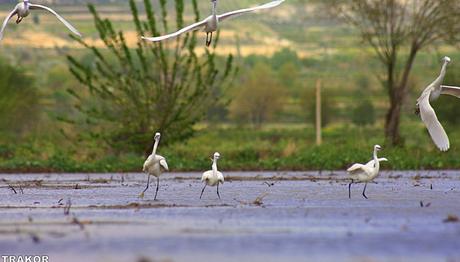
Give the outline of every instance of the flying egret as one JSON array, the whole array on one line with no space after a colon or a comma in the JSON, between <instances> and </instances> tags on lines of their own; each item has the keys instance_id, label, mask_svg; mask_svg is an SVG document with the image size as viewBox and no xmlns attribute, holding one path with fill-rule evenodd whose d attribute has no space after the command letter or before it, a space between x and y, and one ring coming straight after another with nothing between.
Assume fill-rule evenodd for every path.
<instances>
[{"instance_id":1,"label":"flying egret","mask_svg":"<svg viewBox=\"0 0 460 262\"><path fill-rule=\"evenodd\" d=\"M156 190L154 200L156 200L158 191L159 189L159 179L163 171L167 171L169 170L168 165L165 158L163 156L159 155L156 154L161 135L157 132L154 137L155 142L154 145L152 153L147 159L144 163L143 168L143 172L147 173L148 178L146 187L139 197L143 199L145 191L149 188L150 180L150 176L155 176L157 179Z\"/></svg>"},{"instance_id":2,"label":"flying egret","mask_svg":"<svg viewBox=\"0 0 460 262\"><path fill-rule=\"evenodd\" d=\"M285 0L277 0L266 4L251 8L242 9L225 13L221 15L217 15L217 0L211 0L212 6L212 14L205 19L201 21L181 29L178 31L167 35L155 37L146 37L142 36L142 39L150 41L155 42L177 37L182 34L192 31L198 30L202 27L206 33L206 46L209 47L212 41L212 36L213 32L217 31L220 22L225 20L242 14L264 9L267 9L275 7L281 4Z\"/></svg>"},{"instance_id":3,"label":"flying egret","mask_svg":"<svg viewBox=\"0 0 460 262\"><path fill-rule=\"evenodd\" d=\"M53 14L71 31L75 34L81 37L81 34L68 22L62 17L53 10L50 8L42 5L34 4L30 3L29 0L23 0L23 2L18 3L15 7L9 14L4 21L0 32L0 41L3 37L3 33L7 25L9 20L14 16L17 15L16 23L19 24L22 20L24 18L28 16L30 12L30 10L38 10L40 9L48 11Z\"/></svg>"},{"instance_id":4,"label":"flying egret","mask_svg":"<svg viewBox=\"0 0 460 262\"><path fill-rule=\"evenodd\" d=\"M443 127L439 121L434 110L430 104L431 101L438 99L441 94L450 95L460 98L460 87L442 85L446 72L447 66L452 60L447 56L443 58L443 63L440 74L429 86L425 88L421 95L417 100L416 109L416 114L421 116L421 118L428 130L432 139L437 147L442 151L448 151L450 147L449 139Z\"/></svg>"},{"instance_id":5,"label":"flying egret","mask_svg":"<svg viewBox=\"0 0 460 262\"><path fill-rule=\"evenodd\" d=\"M351 177L351 181L348 188L349 190L349 198L351 198L351 185L355 183L359 183L364 182L365 184L364 189L362 193L363 197L367 199L368 198L365 194L367 183L372 181L378 176L380 167L380 161L389 161L385 158L377 158L377 152L381 150L381 146L375 144L373 155L373 159L364 165L358 163L351 166L347 171Z\"/></svg>"},{"instance_id":6,"label":"flying egret","mask_svg":"<svg viewBox=\"0 0 460 262\"><path fill-rule=\"evenodd\" d=\"M205 184L201 192L200 199L201 199L206 186L217 186L217 194L220 200L219 188L219 184L224 182L224 177L222 173L218 171L217 166L217 161L220 157L220 154L216 151L212 160L212 170L207 171L203 173L201 180L201 181L205 183Z\"/></svg>"}]
</instances>

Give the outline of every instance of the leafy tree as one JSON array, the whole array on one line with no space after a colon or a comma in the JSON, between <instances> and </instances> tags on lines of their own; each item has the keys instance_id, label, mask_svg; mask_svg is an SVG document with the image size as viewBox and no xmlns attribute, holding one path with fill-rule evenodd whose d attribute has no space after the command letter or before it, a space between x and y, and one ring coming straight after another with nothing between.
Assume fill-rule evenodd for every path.
<instances>
[{"instance_id":1,"label":"leafy tree","mask_svg":"<svg viewBox=\"0 0 460 262\"><path fill-rule=\"evenodd\" d=\"M357 106L354 109L352 115L352 122L355 124L359 126L372 125L375 123L375 111L374 107L372 103L369 99L361 99Z\"/></svg>"},{"instance_id":2,"label":"leafy tree","mask_svg":"<svg viewBox=\"0 0 460 262\"><path fill-rule=\"evenodd\" d=\"M277 111L281 110L284 95L284 91L280 86L273 70L266 64L259 63L249 72L246 80L239 89L237 94L232 102L230 109L233 119L250 122L251 123L258 128L268 120L270 120Z\"/></svg>"},{"instance_id":3,"label":"leafy tree","mask_svg":"<svg viewBox=\"0 0 460 262\"><path fill-rule=\"evenodd\" d=\"M334 13L339 13L352 25L358 29L363 39L372 47L378 58L385 68L385 73L380 79L388 93L390 106L386 116L385 133L388 142L394 146L402 143L400 132L400 118L402 106L409 90L409 80L417 54L422 50L426 49L438 43L457 43L460 39L460 2L456 0L409 0L405 1L393 0L332 0Z\"/></svg>"},{"instance_id":4,"label":"leafy tree","mask_svg":"<svg viewBox=\"0 0 460 262\"><path fill-rule=\"evenodd\" d=\"M366 92L369 92L370 84L370 80L368 76L364 74L359 74L356 78L356 85L358 88L358 95L365 95Z\"/></svg>"},{"instance_id":5,"label":"leafy tree","mask_svg":"<svg viewBox=\"0 0 460 262\"><path fill-rule=\"evenodd\" d=\"M7 133L14 133L19 134L31 128L31 124L36 123L39 115L39 102L40 94L34 85L34 78L27 74L20 68L12 66L5 59L0 59L0 90L1 94L0 99L0 130Z\"/></svg>"},{"instance_id":6,"label":"leafy tree","mask_svg":"<svg viewBox=\"0 0 460 262\"><path fill-rule=\"evenodd\" d=\"M99 48L74 37L80 44L89 50L94 57L93 61L80 61L73 56L68 57L72 74L90 91L91 97L80 95L80 91L73 89L68 90L80 101L77 107L87 118L88 122L95 123L97 127L92 131L103 138L114 147L122 147L125 151L130 145L132 150L144 149L148 153L152 146L152 134L157 130L162 131L165 143L189 138L194 132L193 127L206 113L208 108L216 103L220 98L214 96L216 88L223 88L234 71L232 63L232 56L228 56L223 62L214 53L218 39L210 49L205 49L204 55L199 57L195 50L197 43L195 33L191 33L166 42L153 43L140 39L144 35L158 35L171 31L167 13L167 0L160 0L159 10L155 13L149 0L144 0L143 4L146 14L146 21L141 21L135 0L129 1L138 40L134 47L128 46L124 32L115 30L110 20L101 18L93 5L89 4L89 10L93 16L96 28L106 48ZM175 28L184 27L184 0L175 0ZM191 0L195 21L199 20L197 0ZM150 148L144 148L148 143Z\"/></svg>"},{"instance_id":7,"label":"leafy tree","mask_svg":"<svg viewBox=\"0 0 460 262\"><path fill-rule=\"evenodd\" d=\"M288 48L284 48L274 53L271 59L272 60L272 64L274 69L278 69L282 67L284 64L288 63L292 63L294 66L299 67L301 66L301 62L296 52L297 51L292 50Z\"/></svg>"},{"instance_id":8,"label":"leafy tree","mask_svg":"<svg viewBox=\"0 0 460 262\"><path fill-rule=\"evenodd\" d=\"M299 67L295 65L295 64L291 62L286 62L288 63L283 64L278 71L279 78L282 85L284 87L291 91L289 92L297 97L299 94L299 89L300 91L299 85L300 81L299 80L300 76Z\"/></svg>"},{"instance_id":9,"label":"leafy tree","mask_svg":"<svg viewBox=\"0 0 460 262\"><path fill-rule=\"evenodd\" d=\"M316 124L316 88L310 88L305 90L302 95L301 106L305 113L305 117L307 121L314 125ZM338 114L335 102L333 98L329 95L327 93L326 89L323 88L321 98L321 116L322 120L321 123L322 127L326 127L332 120L334 114Z\"/></svg>"}]
</instances>

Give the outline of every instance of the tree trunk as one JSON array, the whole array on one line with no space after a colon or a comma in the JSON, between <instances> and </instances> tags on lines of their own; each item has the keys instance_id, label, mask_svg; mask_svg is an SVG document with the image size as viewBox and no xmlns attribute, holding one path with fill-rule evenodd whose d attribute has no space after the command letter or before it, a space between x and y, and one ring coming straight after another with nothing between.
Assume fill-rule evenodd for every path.
<instances>
[{"instance_id":1,"label":"tree trunk","mask_svg":"<svg viewBox=\"0 0 460 262\"><path fill-rule=\"evenodd\" d=\"M399 131L401 106L402 101L398 101L397 92L397 87L395 83L395 66L397 58L397 49L393 47L391 57L388 61L387 66L387 88L390 101L390 107L388 111L386 116L385 129L385 134L386 144L392 145L394 146L399 144L401 139Z\"/></svg>"},{"instance_id":2,"label":"tree trunk","mask_svg":"<svg viewBox=\"0 0 460 262\"><path fill-rule=\"evenodd\" d=\"M395 86L394 78L392 77L392 73L394 69L394 65L391 67L389 67L390 76L388 86L390 98L390 108L386 116L385 133L386 142L393 146L401 145L403 141L400 135L400 119L402 107L407 93L410 73L418 51L419 49L417 45L413 44L411 48L410 53L408 58L399 84Z\"/></svg>"},{"instance_id":3,"label":"tree trunk","mask_svg":"<svg viewBox=\"0 0 460 262\"><path fill-rule=\"evenodd\" d=\"M401 144L401 138L399 130L400 122L400 117L402 105L402 99L393 98L391 102L391 105L386 117L385 134L387 144L391 145L396 146Z\"/></svg>"}]
</instances>

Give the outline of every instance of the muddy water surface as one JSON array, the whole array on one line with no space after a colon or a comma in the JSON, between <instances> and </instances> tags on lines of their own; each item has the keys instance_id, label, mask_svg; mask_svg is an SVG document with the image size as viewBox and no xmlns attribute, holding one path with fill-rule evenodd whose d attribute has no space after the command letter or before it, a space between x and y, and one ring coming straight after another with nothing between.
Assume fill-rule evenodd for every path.
<instances>
[{"instance_id":1,"label":"muddy water surface","mask_svg":"<svg viewBox=\"0 0 460 262\"><path fill-rule=\"evenodd\" d=\"M199 173L169 173L162 177L157 201L153 201L155 182L142 200L137 197L145 186L146 178L144 174L16 174L0 175L0 255L47 254L52 261L258 261L460 261L460 223L456 220L460 215L460 172L449 171L437 172L387 172L367 187L368 201L361 196L363 185L353 185L352 199L348 199L348 183L344 172L246 173L226 173L226 182L220 189L222 200L218 199L215 188L208 187L200 201L199 197L202 187Z\"/></svg>"}]
</instances>

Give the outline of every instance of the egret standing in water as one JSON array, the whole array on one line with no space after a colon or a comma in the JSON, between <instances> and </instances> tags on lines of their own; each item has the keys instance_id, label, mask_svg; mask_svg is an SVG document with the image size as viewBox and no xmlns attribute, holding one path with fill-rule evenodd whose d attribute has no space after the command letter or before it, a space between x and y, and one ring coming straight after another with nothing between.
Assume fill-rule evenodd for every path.
<instances>
[{"instance_id":1,"label":"egret standing in water","mask_svg":"<svg viewBox=\"0 0 460 262\"><path fill-rule=\"evenodd\" d=\"M200 199L201 199L206 186L217 186L217 194L220 200L219 188L219 184L224 182L224 177L222 173L218 171L217 166L217 161L220 157L220 154L216 151L212 160L212 170L207 171L203 173L201 180L201 181L205 183L205 184L201 192Z\"/></svg>"},{"instance_id":2,"label":"egret standing in water","mask_svg":"<svg viewBox=\"0 0 460 262\"><path fill-rule=\"evenodd\" d=\"M26 17L30 14L30 10L45 10L53 14L71 31L75 34L81 37L81 34L68 22L62 17L53 10L50 8L42 5L32 4L28 0L24 0L23 2L17 4L15 7L9 14L4 21L0 32L0 41L3 37L3 33L7 25L9 20L14 16L17 15L16 23L19 24L22 20L22 19Z\"/></svg>"},{"instance_id":3,"label":"egret standing in water","mask_svg":"<svg viewBox=\"0 0 460 262\"><path fill-rule=\"evenodd\" d=\"M146 187L139 197L142 198L144 197L144 194L149 187L150 181L150 176L155 176L157 179L156 190L154 200L156 200L158 191L159 189L159 179L163 171L167 171L169 170L168 165L165 158L163 156L159 155L156 154L161 135L157 132L154 137L155 142L153 148L152 154L150 155L144 163L143 168L143 172L147 173L148 178Z\"/></svg>"},{"instance_id":4,"label":"egret standing in water","mask_svg":"<svg viewBox=\"0 0 460 262\"><path fill-rule=\"evenodd\" d=\"M380 162L388 160L385 158L378 158L376 153L382 149L379 145L374 145L373 159L366 164L365 165L361 164L355 164L348 169L347 170L351 178L351 181L348 187L349 191L349 198L351 198L351 185L355 183L365 183L364 189L362 193L363 197L367 199L368 198L365 193L367 185L367 183L372 181L378 176L380 167Z\"/></svg>"},{"instance_id":5,"label":"egret standing in water","mask_svg":"<svg viewBox=\"0 0 460 262\"><path fill-rule=\"evenodd\" d=\"M452 60L448 57L443 57L443 63L440 74L429 86L425 88L421 95L417 100L416 114L420 116L425 125L428 130L431 137L436 146L442 151L447 151L450 147L450 142L448 137L443 127L439 121L434 110L430 104L430 102L436 100L443 94L454 96L460 98L460 87L448 86L442 85L446 72L447 66Z\"/></svg>"},{"instance_id":6,"label":"egret standing in water","mask_svg":"<svg viewBox=\"0 0 460 262\"><path fill-rule=\"evenodd\" d=\"M217 0L211 0L212 6L212 15L201 21L181 29L178 31L167 35L155 37L146 37L142 36L142 39L150 41L155 42L177 37L182 34L192 31L198 30L202 27L206 33L206 46L210 46L212 42L212 36L213 32L217 31L219 23L229 18L237 16L246 13L264 9L272 8L277 6L281 4L285 0L279 0L268 3L260 6L233 11L219 15L217 13Z\"/></svg>"}]
</instances>

